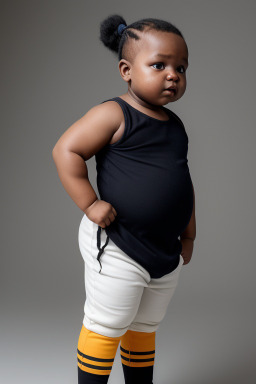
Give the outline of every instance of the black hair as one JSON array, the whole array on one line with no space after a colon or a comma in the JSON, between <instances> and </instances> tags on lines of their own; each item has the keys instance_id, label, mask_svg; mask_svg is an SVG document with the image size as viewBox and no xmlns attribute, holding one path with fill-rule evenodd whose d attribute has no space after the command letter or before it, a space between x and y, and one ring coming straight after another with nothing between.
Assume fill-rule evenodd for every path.
<instances>
[{"instance_id":1,"label":"black hair","mask_svg":"<svg viewBox=\"0 0 256 384\"><path fill-rule=\"evenodd\" d=\"M114 14L109 16L102 21L100 25L100 34L99 38L102 43L111 50L118 54L119 61L123 58L127 58L127 56L124 47L127 40L130 39L140 40L142 38L137 34L135 32L136 30L140 31L144 31L146 29L150 29L160 31L170 32L180 36L185 40L182 34L178 28L171 23L160 19L151 18L147 18L141 19L129 25L128 25L123 17L119 15ZM120 36L118 33L118 26L123 23L127 27Z\"/></svg>"}]
</instances>

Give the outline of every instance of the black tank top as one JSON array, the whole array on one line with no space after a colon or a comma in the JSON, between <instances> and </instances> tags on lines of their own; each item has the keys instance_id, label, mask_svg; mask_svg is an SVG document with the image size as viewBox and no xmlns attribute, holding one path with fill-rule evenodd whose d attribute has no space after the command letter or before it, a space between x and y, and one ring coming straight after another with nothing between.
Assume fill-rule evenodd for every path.
<instances>
[{"instance_id":1,"label":"black tank top","mask_svg":"<svg viewBox=\"0 0 256 384\"><path fill-rule=\"evenodd\" d=\"M116 209L117 215L112 223L104 229L107 235L105 246L100 247L100 232L102 228L98 225L97 244L99 251L97 259L99 260L110 238L118 247L147 270L152 278L159 278L171 272L178 266L182 249L181 242L178 238L186 228L191 218L193 207L193 188L189 170L187 157L188 147L188 138L183 123L175 113L162 106L169 118L166 122L149 116L138 110L119 97L115 97L101 102L115 101L121 106L125 120L125 128L122 137L116 142L105 146L95 155L97 175L97 186L101 199L110 203Z\"/></svg>"}]
</instances>

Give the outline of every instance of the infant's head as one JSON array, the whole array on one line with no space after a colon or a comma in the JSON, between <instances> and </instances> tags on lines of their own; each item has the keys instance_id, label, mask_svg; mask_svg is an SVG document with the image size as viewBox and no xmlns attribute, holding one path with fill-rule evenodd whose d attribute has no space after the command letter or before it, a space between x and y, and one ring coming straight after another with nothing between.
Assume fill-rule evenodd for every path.
<instances>
[{"instance_id":1,"label":"infant's head","mask_svg":"<svg viewBox=\"0 0 256 384\"><path fill-rule=\"evenodd\" d=\"M166 21L151 18L143 19L128 25L122 17L117 15L110 16L101 23L100 34L100 40L109 48L113 51L118 54L119 64L118 64L120 73L124 81L128 82L129 92L150 103L156 105L163 105L178 100L184 94L186 87L186 72L188 65L188 49L184 38L180 31L172 24ZM174 91L166 90L171 86L175 87Z\"/></svg>"}]
</instances>

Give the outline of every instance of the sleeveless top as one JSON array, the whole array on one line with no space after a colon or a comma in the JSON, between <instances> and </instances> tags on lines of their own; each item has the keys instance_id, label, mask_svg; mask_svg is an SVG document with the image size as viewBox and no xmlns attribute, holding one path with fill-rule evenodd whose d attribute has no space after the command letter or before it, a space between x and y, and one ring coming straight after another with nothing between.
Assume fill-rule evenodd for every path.
<instances>
[{"instance_id":1,"label":"sleeveless top","mask_svg":"<svg viewBox=\"0 0 256 384\"><path fill-rule=\"evenodd\" d=\"M178 266L182 249L182 245L179 237L186 228L191 218L193 207L193 188L189 170L187 157L188 147L188 138L183 123L175 113L166 108L162 107L169 117L167 121L159 120L141 112L119 97L115 97L104 101L116 101L122 109L125 121L124 133L120 139L114 143L105 145L95 156L97 175L97 186L101 199L110 203L115 209L117 213L113 222L104 228L107 235L105 245L101 247L100 233L103 228L98 225L97 238L97 246L99 250L97 258L99 262L105 247L110 239L123 251L147 270L151 278L159 278L173 271Z\"/></svg>"}]
</instances>

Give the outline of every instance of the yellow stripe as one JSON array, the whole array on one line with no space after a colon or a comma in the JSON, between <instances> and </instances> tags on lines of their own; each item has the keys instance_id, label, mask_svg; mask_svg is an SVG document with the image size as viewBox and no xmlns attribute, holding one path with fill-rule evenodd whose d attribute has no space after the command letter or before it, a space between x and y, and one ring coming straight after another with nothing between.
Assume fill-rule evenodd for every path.
<instances>
[{"instance_id":1,"label":"yellow stripe","mask_svg":"<svg viewBox=\"0 0 256 384\"><path fill-rule=\"evenodd\" d=\"M90 373L97 375L110 375L111 371L112 370L104 370L104 372L102 371L96 370L98 369L93 369L86 367L83 366L78 363L78 367L82 370L87 372Z\"/></svg>"},{"instance_id":2,"label":"yellow stripe","mask_svg":"<svg viewBox=\"0 0 256 384\"><path fill-rule=\"evenodd\" d=\"M149 362L145 363L147 362L141 363L129 362L125 361L122 359L121 358L122 363L127 366L132 367L144 367L153 366L154 364L154 360L153 362Z\"/></svg>"},{"instance_id":3,"label":"yellow stripe","mask_svg":"<svg viewBox=\"0 0 256 384\"><path fill-rule=\"evenodd\" d=\"M87 372L99 375L110 375L112 367L112 365L110 369L97 369L97 365L96 365L90 361L81 361L78 357L77 362L77 364L80 369ZM110 367L108 366L110 365L106 366L104 367ZM103 366L105 365L100 365Z\"/></svg>"},{"instance_id":4,"label":"yellow stripe","mask_svg":"<svg viewBox=\"0 0 256 384\"><path fill-rule=\"evenodd\" d=\"M155 354L144 355L140 355L140 357L135 357L132 355L123 354L123 352L121 352L121 360L123 364L128 366L135 367L139 367L150 366L154 365Z\"/></svg>"}]
</instances>

